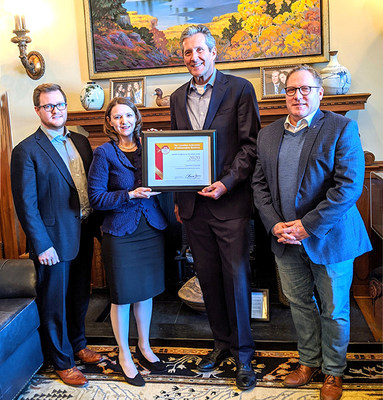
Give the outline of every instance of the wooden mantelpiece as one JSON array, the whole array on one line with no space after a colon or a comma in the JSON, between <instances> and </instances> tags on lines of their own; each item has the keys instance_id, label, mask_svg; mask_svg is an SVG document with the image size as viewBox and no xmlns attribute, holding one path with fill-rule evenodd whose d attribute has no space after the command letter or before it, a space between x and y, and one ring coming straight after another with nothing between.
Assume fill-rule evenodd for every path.
<instances>
[{"instance_id":1,"label":"wooden mantelpiece","mask_svg":"<svg viewBox=\"0 0 383 400\"><path fill-rule=\"evenodd\" d=\"M365 105L370 95L369 93L361 93L357 94L333 95L323 97L320 108L323 110L329 110L344 115L349 111L354 110L361 110L365 109ZM269 124L277 119L287 115L287 110L284 98L280 98L276 99L264 99L258 101L260 112L262 127Z\"/></svg>"},{"instance_id":2,"label":"wooden mantelpiece","mask_svg":"<svg viewBox=\"0 0 383 400\"><path fill-rule=\"evenodd\" d=\"M89 134L89 139L93 148L94 148L105 142L107 138L102 132L104 114L104 110L98 111L72 111L68 112L67 126L82 126ZM321 109L328 110L344 115L351 110L363 110L370 95L369 93L360 93L358 94L352 94L325 96L321 102ZM143 121L143 130L152 128L166 130L170 130L170 111L169 107L149 107L140 109ZM266 99L258 100L262 126L266 126L277 119L286 115L287 111L284 98L277 98L275 99Z\"/></svg>"}]
</instances>

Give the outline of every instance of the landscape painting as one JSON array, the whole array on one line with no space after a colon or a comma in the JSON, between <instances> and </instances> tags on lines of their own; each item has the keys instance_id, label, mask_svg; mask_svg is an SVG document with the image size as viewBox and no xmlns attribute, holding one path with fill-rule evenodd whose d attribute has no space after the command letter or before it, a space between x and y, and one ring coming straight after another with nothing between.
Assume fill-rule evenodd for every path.
<instances>
[{"instance_id":1,"label":"landscape painting","mask_svg":"<svg viewBox=\"0 0 383 400\"><path fill-rule=\"evenodd\" d=\"M208 26L216 40L218 54L217 61L220 69L250 68L260 66L286 64L287 60L294 63L305 62L320 62L328 60L328 0L157 0L84 0L90 73L90 78L100 78L163 74L185 72L179 41L180 34L190 24L204 24Z\"/></svg>"}]
</instances>

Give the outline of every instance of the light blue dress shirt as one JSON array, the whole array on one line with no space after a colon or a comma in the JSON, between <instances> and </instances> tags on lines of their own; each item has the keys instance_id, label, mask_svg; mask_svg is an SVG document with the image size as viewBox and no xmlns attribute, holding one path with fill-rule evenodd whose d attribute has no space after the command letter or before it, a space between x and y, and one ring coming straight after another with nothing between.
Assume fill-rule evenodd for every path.
<instances>
[{"instance_id":1,"label":"light blue dress shirt","mask_svg":"<svg viewBox=\"0 0 383 400\"><path fill-rule=\"evenodd\" d=\"M213 87L216 76L216 68L211 77L207 83L203 87L203 92L201 93L198 91L201 90L200 85L196 85L192 77L188 94L187 101L187 109L193 130L202 130L206 117L208 110L212 92Z\"/></svg>"}]
</instances>

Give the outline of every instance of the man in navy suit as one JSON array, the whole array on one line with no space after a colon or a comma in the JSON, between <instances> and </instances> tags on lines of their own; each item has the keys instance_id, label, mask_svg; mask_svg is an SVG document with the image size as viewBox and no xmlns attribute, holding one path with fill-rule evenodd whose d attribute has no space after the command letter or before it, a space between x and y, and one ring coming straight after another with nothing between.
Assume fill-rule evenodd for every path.
<instances>
[{"instance_id":1,"label":"man in navy suit","mask_svg":"<svg viewBox=\"0 0 383 400\"><path fill-rule=\"evenodd\" d=\"M202 25L188 27L182 34L180 41L185 64L192 76L191 80L172 93L170 104L171 114L171 126L173 130L216 130L216 171L218 180L196 193L175 193L175 211L177 219L184 224L194 260L194 264L201 286L208 316L214 339L214 349L198 364L198 369L203 372L211 371L231 354L235 359L237 368L236 383L239 389L251 389L256 383L256 378L250 363L254 353L254 345L250 325L250 282L249 247L249 220L252 214L250 179L255 164L256 136L260 126L259 112L255 94L251 83L244 79L222 73L215 69L216 53L215 41L208 28Z\"/></svg>"},{"instance_id":2,"label":"man in navy suit","mask_svg":"<svg viewBox=\"0 0 383 400\"><path fill-rule=\"evenodd\" d=\"M364 158L356 122L328 111L320 111L319 106L324 93L321 78L315 70L308 65L294 67L286 79L286 103L289 116L280 119L261 130L258 137L257 160L252 182L255 204L266 228L272 235L272 247L280 275L283 291L289 301L293 320L297 331L300 362L298 368L285 378L284 383L287 387L295 387L307 384L320 367L326 378L321 390L321 400L339 399L342 394L342 377L346 364L346 353L349 340L350 318L349 292L352 280L354 258L370 250L371 246L365 227L356 206L356 202L362 193L364 174ZM321 302L319 307L314 294L315 285Z\"/></svg>"},{"instance_id":3,"label":"man in navy suit","mask_svg":"<svg viewBox=\"0 0 383 400\"><path fill-rule=\"evenodd\" d=\"M34 261L37 273L37 301L41 322L40 329L45 356L52 364L60 378L67 384L77 386L87 386L87 380L74 364L74 355L84 362L93 363L101 361L102 356L86 347L85 330L84 322L89 300L91 263L93 251L93 237L98 227L88 201L87 186L87 175L92 158L92 150L86 137L77 133L69 132L65 126L67 118L67 102L65 94L58 84L42 84L35 89L33 95L35 110L41 121L41 125L37 131L25 139L14 148L11 159L11 175L12 191L17 214L27 239L29 255Z\"/></svg>"}]
</instances>

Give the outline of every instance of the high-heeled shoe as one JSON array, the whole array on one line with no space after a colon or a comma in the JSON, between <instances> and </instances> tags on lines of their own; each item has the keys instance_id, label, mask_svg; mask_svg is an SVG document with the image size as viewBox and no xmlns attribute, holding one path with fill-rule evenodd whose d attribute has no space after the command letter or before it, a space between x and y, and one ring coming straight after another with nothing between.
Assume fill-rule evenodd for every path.
<instances>
[{"instance_id":1,"label":"high-heeled shoe","mask_svg":"<svg viewBox=\"0 0 383 400\"><path fill-rule=\"evenodd\" d=\"M145 386L145 382L143 378L139 372L138 372L134 378L131 378L126 375L121 365L119 364L122 374L123 375L126 382L134 386L141 386L139 387Z\"/></svg>"},{"instance_id":2,"label":"high-heeled shoe","mask_svg":"<svg viewBox=\"0 0 383 400\"><path fill-rule=\"evenodd\" d=\"M136 347L136 351L135 356L137 358L141 365L148 369L152 372L156 372L157 373L166 371L166 367L164 362L160 361L152 362L148 361L142 353L137 343Z\"/></svg>"}]
</instances>

